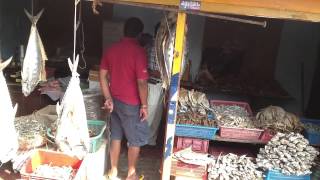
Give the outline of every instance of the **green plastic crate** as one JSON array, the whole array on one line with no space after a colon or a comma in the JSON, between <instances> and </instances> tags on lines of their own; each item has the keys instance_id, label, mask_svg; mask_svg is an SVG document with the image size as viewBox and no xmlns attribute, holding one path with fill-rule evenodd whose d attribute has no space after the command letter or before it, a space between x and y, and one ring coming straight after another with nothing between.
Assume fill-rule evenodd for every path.
<instances>
[{"instance_id":1,"label":"green plastic crate","mask_svg":"<svg viewBox=\"0 0 320 180\"><path fill-rule=\"evenodd\" d=\"M98 151L102 144L104 140L103 135L104 132L106 128L106 124L105 121L99 120L88 120L88 128L97 128L100 133L97 136L93 137L90 138L90 148L89 153L93 153L97 151ZM47 136L52 140L54 140L54 136L52 135L51 130L49 127L47 131Z\"/></svg>"},{"instance_id":2,"label":"green plastic crate","mask_svg":"<svg viewBox=\"0 0 320 180\"><path fill-rule=\"evenodd\" d=\"M100 132L97 136L93 137L90 138L90 149L89 153L93 153L97 151L101 146L104 140L103 135L104 132L106 128L106 124L105 121L97 120L88 120L88 128L93 127L98 128Z\"/></svg>"}]
</instances>

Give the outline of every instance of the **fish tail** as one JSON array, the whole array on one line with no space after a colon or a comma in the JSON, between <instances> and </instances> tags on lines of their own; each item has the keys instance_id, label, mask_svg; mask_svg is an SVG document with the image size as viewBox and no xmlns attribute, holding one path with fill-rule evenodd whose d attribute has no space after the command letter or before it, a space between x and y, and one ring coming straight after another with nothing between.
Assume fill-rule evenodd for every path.
<instances>
[{"instance_id":1,"label":"fish tail","mask_svg":"<svg viewBox=\"0 0 320 180\"><path fill-rule=\"evenodd\" d=\"M12 59L12 57L10 57L10 58L2 63L0 61L0 72L9 65Z\"/></svg>"},{"instance_id":2,"label":"fish tail","mask_svg":"<svg viewBox=\"0 0 320 180\"><path fill-rule=\"evenodd\" d=\"M43 8L36 16L32 16L26 9L24 9L25 13L29 19L32 23L32 24L36 25L42 14L44 10Z\"/></svg>"}]
</instances>

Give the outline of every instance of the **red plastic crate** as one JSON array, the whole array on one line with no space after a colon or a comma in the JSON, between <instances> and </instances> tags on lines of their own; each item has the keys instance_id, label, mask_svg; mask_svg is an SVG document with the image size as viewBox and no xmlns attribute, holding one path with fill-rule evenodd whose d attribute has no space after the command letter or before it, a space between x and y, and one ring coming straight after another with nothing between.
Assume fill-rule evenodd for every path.
<instances>
[{"instance_id":1,"label":"red plastic crate","mask_svg":"<svg viewBox=\"0 0 320 180\"><path fill-rule=\"evenodd\" d=\"M178 137L177 140L177 150L181 150L187 148L191 146L193 151L201 153L208 153L209 144L209 140L198 139L196 138Z\"/></svg>"},{"instance_id":2,"label":"red plastic crate","mask_svg":"<svg viewBox=\"0 0 320 180\"><path fill-rule=\"evenodd\" d=\"M268 142L273 138L274 134L273 134L268 130L264 130L264 131L261 137L261 141L268 143L266 142Z\"/></svg>"},{"instance_id":3,"label":"red plastic crate","mask_svg":"<svg viewBox=\"0 0 320 180\"><path fill-rule=\"evenodd\" d=\"M203 166L195 165L184 163L173 158L172 161L171 174L172 176L187 177L191 178L200 179L206 180L207 178L208 173L207 172L207 166Z\"/></svg>"},{"instance_id":4,"label":"red plastic crate","mask_svg":"<svg viewBox=\"0 0 320 180\"><path fill-rule=\"evenodd\" d=\"M210 103L211 106L216 105L234 106L239 106L245 108L251 117L253 114L249 104L247 102L233 101L216 100L211 100Z\"/></svg>"},{"instance_id":5,"label":"red plastic crate","mask_svg":"<svg viewBox=\"0 0 320 180\"><path fill-rule=\"evenodd\" d=\"M226 127L221 126L220 129L220 137L234 139L251 140L257 140L261 139L261 138L263 134L264 130L260 129L239 128Z\"/></svg>"}]
</instances>

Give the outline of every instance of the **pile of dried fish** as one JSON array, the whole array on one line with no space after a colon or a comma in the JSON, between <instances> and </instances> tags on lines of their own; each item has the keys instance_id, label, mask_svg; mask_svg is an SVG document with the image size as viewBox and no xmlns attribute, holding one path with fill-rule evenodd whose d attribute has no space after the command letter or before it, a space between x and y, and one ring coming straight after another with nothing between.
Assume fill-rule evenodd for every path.
<instances>
[{"instance_id":1,"label":"pile of dried fish","mask_svg":"<svg viewBox=\"0 0 320 180\"><path fill-rule=\"evenodd\" d=\"M310 146L308 141L301 134L295 133L284 134L282 133L277 133L268 143L265 148L261 148L256 160L258 166L263 168L266 170L270 169L275 170L280 170L283 174L288 175L299 175L297 176L309 174L312 172L310 170L315 158L320 154L314 147Z\"/></svg>"},{"instance_id":2,"label":"pile of dried fish","mask_svg":"<svg viewBox=\"0 0 320 180\"><path fill-rule=\"evenodd\" d=\"M306 123L305 122L304 127L307 131L309 131L313 133L320 133L320 126L316 124L310 123Z\"/></svg>"},{"instance_id":3,"label":"pile of dried fish","mask_svg":"<svg viewBox=\"0 0 320 180\"><path fill-rule=\"evenodd\" d=\"M263 173L257 169L257 165L256 164L252 162L251 158L244 156L246 155L240 156L238 156L232 153L223 156L219 156L217 160L212 162L209 166L208 171L209 172L208 179L211 180L219 179L220 180L227 180L231 179L236 180L258 180L263 178Z\"/></svg>"},{"instance_id":4,"label":"pile of dried fish","mask_svg":"<svg viewBox=\"0 0 320 180\"><path fill-rule=\"evenodd\" d=\"M207 111L211 111L209 102L204 93L192 90L190 91L183 88L181 88L180 91L179 100L178 98L179 108L179 112L186 112L191 111L195 113L198 113L202 115L206 115L207 113Z\"/></svg>"},{"instance_id":5,"label":"pile of dried fish","mask_svg":"<svg viewBox=\"0 0 320 180\"><path fill-rule=\"evenodd\" d=\"M208 120L208 116L213 113L209 103L209 102L204 93L192 90L191 91L181 88L179 97L178 102L179 105L178 108L177 123L180 124L202 125L207 126L214 126L215 124L213 120Z\"/></svg>"},{"instance_id":6,"label":"pile of dried fish","mask_svg":"<svg viewBox=\"0 0 320 180\"><path fill-rule=\"evenodd\" d=\"M189 148L186 148L177 152L175 152L173 157L183 162L188 164L192 164L202 166L206 166L213 161L214 161L214 157L212 155L201 153L194 152L191 147L187 147Z\"/></svg>"},{"instance_id":7,"label":"pile of dried fish","mask_svg":"<svg viewBox=\"0 0 320 180\"><path fill-rule=\"evenodd\" d=\"M32 114L27 116L23 116L15 118L15 126L18 132L19 136L18 135L19 145L19 149L24 150L30 149L44 145L46 142L46 126L42 120L37 118L36 117L36 112Z\"/></svg>"},{"instance_id":8,"label":"pile of dried fish","mask_svg":"<svg viewBox=\"0 0 320 180\"><path fill-rule=\"evenodd\" d=\"M195 125L204 126L215 127L216 125L216 121L214 120L210 120L209 121L208 116L194 113L190 112L187 112L183 113L178 113L177 116L177 124L184 124Z\"/></svg>"},{"instance_id":9,"label":"pile of dried fish","mask_svg":"<svg viewBox=\"0 0 320 180\"><path fill-rule=\"evenodd\" d=\"M291 113L287 112L282 108L277 106L270 106L266 108L257 113L256 118L258 122L259 127L265 129L269 129L274 131L277 132L287 133L292 132L301 132L303 129L303 124L302 124L297 116Z\"/></svg>"},{"instance_id":10,"label":"pile of dried fish","mask_svg":"<svg viewBox=\"0 0 320 180\"><path fill-rule=\"evenodd\" d=\"M231 127L246 128L254 128L256 127L253 120L250 118L250 114L248 113L246 109L240 106L234 105L228 106L230 105L214 105L211 107L213 111L217 120L218 125L221 126Z\"/></svg>"},{"instance_id":11,"label":"pile of dried fish","mask_svg":"<svg viewBox=\"0 0 320 180\"><path fill-rule=\"evenodd\" d=\"M44 165L39 165L33 173L34 176L46 177L52 179L70 179L74 171L72 167L68 166L61 166L63 167L56 166L52 166L48 164L42 164Z\"/></svg>"}]
</instances>

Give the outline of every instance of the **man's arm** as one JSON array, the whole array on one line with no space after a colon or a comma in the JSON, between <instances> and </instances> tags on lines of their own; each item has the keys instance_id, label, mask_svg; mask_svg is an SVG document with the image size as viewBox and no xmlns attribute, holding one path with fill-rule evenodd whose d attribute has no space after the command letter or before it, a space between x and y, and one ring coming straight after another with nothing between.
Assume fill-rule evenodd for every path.
<instances>
[{"instance_id":1,"label":"man's arm","mask_svg":"<svg viewBox=\"0 0 320 180\"><path fill-rule=\"evenodd\" d=\"M138 88L140 100L141 101L140 114L141 120L143 121L147 120L148 112L147 100L148 94L148 85L147 80L138 79Z\"/></svg>"},{"instance_id":2,"label":"man's arm","mask_svg":"<svg viewBox=\"0 0 320 180\"><path fill-rule=\"evenodd\" d=\"M99 76L100 86L103 94L105 98L105 102L104 105L106 109L108 109L111 113L113 110L113 102L112 100L110 91L108 81L108 71L104 69L100 69Z\"/></svg>"}]
</instances>

